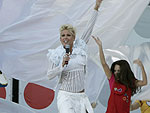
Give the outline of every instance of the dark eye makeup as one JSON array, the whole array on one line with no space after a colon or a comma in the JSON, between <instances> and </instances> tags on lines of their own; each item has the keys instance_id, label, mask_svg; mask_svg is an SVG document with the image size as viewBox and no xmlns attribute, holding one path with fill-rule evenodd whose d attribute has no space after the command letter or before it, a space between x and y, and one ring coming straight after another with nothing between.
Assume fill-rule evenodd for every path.
<instances>
[{"instance_id":1,"label":"dark eye makeup","mask_svg":"<svg viewBox=\"0 0 150 113\"><path fill-rule=\"evenodd\" d=\"M66 35L64 34L60 35L63 37ZM70 34L66 34L68 36L72 36Z\"/></svg>"}]
</instances>

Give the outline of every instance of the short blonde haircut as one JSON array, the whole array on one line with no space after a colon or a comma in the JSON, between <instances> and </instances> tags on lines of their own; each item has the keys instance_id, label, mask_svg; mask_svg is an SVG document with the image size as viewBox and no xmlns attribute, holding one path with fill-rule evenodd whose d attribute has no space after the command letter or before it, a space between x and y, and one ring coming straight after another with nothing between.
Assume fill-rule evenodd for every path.
<instances>
[{"instance_id":1,"label":"short blonde haircut","mask_svg":"<svg viewBox=\"0 0 150 113\"><path fill-rule=\"evenodd\" d=\"M66 25L62 25L60 28L60 33L64 30L68 30L74 37L76 34L75 28L71 25L69 24L64 24Z\"/></svg>"}]
</instances>

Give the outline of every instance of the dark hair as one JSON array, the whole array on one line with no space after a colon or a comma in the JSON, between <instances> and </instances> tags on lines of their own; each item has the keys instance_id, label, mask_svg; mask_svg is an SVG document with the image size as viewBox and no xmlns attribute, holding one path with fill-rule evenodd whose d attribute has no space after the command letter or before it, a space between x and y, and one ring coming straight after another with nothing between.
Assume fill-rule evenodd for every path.
<instances>
[{"instance_id":1,"label":"dark hair","mask_svg":"<svg viewBox=\"0 0 150 113\"><path fill-rule=\"evenodd\" d=\"M139 89L136 84L137 80L134 75L134 74L131 69L129 63L125 60L119 60L115 62L114 62L111 67L111 70L114 75L114 69L115 65L119 65L120 67L120 73L117 74L117 80L115 76L115 80L116 80L120 83L126 86L127 90L129 87L131 90L131 92L132 96L137 93L137 92Z\"/></svg>"}]
</instances>

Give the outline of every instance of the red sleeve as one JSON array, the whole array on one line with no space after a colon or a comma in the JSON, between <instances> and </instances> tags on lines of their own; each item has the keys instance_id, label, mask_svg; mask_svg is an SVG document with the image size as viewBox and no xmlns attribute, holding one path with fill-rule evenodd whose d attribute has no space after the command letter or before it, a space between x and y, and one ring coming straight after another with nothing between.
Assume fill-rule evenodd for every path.
<instances>
[{"instance_id":1,"label":"red sleeve","mask_svg":"<svg viewBox=\"0 0 150 113\"><path fill-rule=\"evenodd\" d=\"M109 80L109 84L111 90L115 81L115 78L113 73L110 79Z\"/></svg>"}]
</instances>

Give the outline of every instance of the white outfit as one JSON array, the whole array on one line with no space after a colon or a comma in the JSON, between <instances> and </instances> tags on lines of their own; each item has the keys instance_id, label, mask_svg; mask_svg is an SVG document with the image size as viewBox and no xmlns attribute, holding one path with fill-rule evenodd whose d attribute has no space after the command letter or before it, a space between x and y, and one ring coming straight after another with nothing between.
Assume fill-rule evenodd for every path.
<instances>
[{"instance_id":1,"label":"white outfit","mask_svg":"<svg viewBox=\"0 0 150 113\"><path fill-rule=\"evenodd\" d=\"M49 78L50 79L51 79L57 76L59 77L58 83L60 83L60 91L59 91L57 100L59 112L62 113L84 113L85 109L87 109L89 113L93 113L93 111L89 101L85 93L76 93L83 90L84 88L85 90L85 84L86 68L87 58L86 49L86 44L91 36L91 33L93 29L96 19L98 12L95 10L93 13L92 17L88 23L84 32L81 38L82 39L76 39L73 45L73 50L71 56L70 54L70 59L68 65L63 67L62 66L63 57L65 54L65 50L62 45L55 49L50 49L48 54L47 55L50 62L47 74ZM82 107L81 108L81 109L78 108Z\"/></svg>"},{"instance_id":2,"label":"white outfit","mask_svg":"<svg viewBox=\"0 0 150 113\"><path fill-rule=\"evenodd\" d=\"M73 93L60 90L58 93L57 100L57 105L60 112L61 113L86 113L86 109L88 112L89 113L94 113L88 98L85 93Z\"/></svg>"}]
</instances>

